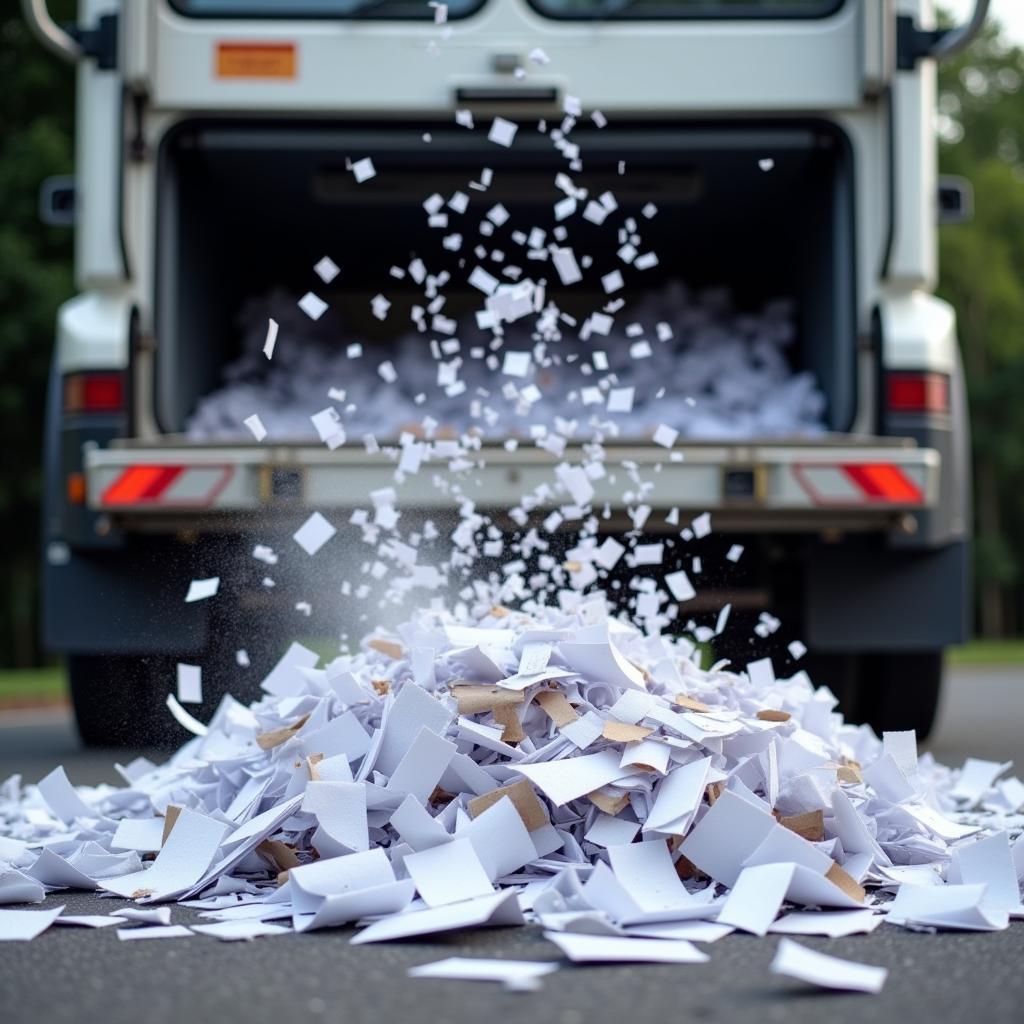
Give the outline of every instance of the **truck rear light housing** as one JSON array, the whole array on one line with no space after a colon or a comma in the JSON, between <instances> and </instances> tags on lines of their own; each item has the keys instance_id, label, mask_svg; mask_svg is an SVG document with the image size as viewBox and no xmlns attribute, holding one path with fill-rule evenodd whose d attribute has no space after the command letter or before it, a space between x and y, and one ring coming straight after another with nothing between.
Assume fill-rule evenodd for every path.
<instances>
[{"instance_id":1,"label":"truck rear light housing","mask_svg":"<svg viewBox=\"0 0 1024 1024\"><path fill-rule=\"evenodd\" d=\"M63 396L63 409L66 414L120 412L124 407L124 377L120 371L85 371L66 375L64 379Z\"/></svg>"},{"instance_id":2,"label":"truck rear light housing","mask_svg":"<svg viewBox=\"0 0 1024 1024\"><path fill-rule=\"evenodd\" d=\"M949 376L935 372L896 372L888 374L887 383L887 407L890 412L907 413L948 413L950 408L950 393Z\"/></svg>"}]
</instances>

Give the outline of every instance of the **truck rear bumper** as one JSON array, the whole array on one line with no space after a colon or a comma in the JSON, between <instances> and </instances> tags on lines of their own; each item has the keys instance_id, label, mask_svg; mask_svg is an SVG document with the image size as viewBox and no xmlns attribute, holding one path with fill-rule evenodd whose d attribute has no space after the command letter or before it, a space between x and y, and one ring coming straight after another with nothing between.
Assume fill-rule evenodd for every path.
<instances>
[{"instance_id":1,"label":"truck rear bumper","mask_svg":"<svg viewBox=\"0 0 1024 1024\"><path fill-rule=\"evenodd\" d=\"M89 507L139 529L181 526L201 515L206 528L229 528L233 518L257 513L294 513L306 508L344 510L367 504L372 491L396 486L399 506L433 512L455 507L450 482L458 479L463 497L482 510L504 511L519 505L525 497L554 484L554 458L545 451L526 447L514 452L490 445L459 459L467 466L456 476L451 473L447 457L425 462L419 472L396 484L396 466L379 454L309 445L201 445L168 439L163 443L122 442L85 453ZM623 507L623 493L634 489L628 474L635 469L653 487L641 499L655 508L716 513L716 528L806 529L828 527L882 531L899 525L907 514L933 509L939 494L940 457L937 452L897 438L834 436L817 441L740 444L687 444L670 451L648 445L608 446L603 479L594 480L594 506ZM567 495L552 494L534 508L571 502ZM564 461L580 462L582 450L566 449ZM433 469L446 470L440 487Z\"/></svg>"}]
</instances>

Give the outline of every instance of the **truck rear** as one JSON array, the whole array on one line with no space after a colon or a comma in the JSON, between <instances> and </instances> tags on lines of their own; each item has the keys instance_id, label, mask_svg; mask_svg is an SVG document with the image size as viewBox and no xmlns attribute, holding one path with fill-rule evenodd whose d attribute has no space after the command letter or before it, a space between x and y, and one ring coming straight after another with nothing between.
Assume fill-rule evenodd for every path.
<instances>
[{"instance_id":1,"label":"truck rear","mask_svg":"<svg viewBox=\"0 0 1024 1024\"><path fill-rule=\"evenodd\" d=\"M943 648L965 639L970 525L969 432L953 310L934 296L937 200L933 60L914 49L933 17L929 0L767 0L763 3L458 0L438 26L436 4L161 0L146 5L83 0L77 155L77 268L81 294L61 308L48 409L44 569L46 644L66 655L82 735L91 742L136 738L156 718L176 660L219 664L224 687L241 688L296 635L368 617L364 603L324 569L317 580L253 565L252 544L287 537L315 508L340 526L394 484L395 466L359 440L365 432L384 448L431 415L439 438L475 430L481 456L468 493L501 533L519 535L562 498L523 510L522 495L543 492L554 461L522 422L456 421L437 369L481 306L481 288L469 278L478 239L454 243L462 194L483 225L488 259L518 266L508 280L559 282L552 262L571 189L586 186L571 216L576 252L619 250L622 282L585 273L561 305L560 338L596 340L625 392L633 373L649 392L666 379L662 404L636 409L606 441L608 480L595 482L603 529L689 539L706 572L686 614L712 616L727 602L744 626L715 652L742 662L767 651L786 661L805 643L813 678L832 687L855 719L927 732L937 707ZM443 534L455 529L452 492L423 471L397 489L401 514ZM358 409L345 444L323 445L300 410L313 384ZM569 188L552 188L567 159L551 140L569 110L583 163ZM187 604L174 581L222 574L238 599ZM646 309L659 325L648 370L618 300ZM570 352L548 382L574 416L590 416L585 389L568 387ZM633 504L610 479L648 470L654 485ZM519 127L514 146L497 148L481 129L499 118ZM319 623L295 618L296 598L314 589ZM277 423L260 442L243 425L258 410ZM295 306L311 290L329 306L315 322ZM359 573L366 555L346 540L335 557ZM269 320L282 324L277 356L262 355ZM529 292L531 332L544 311L543 293ZM670 457L656 439L660 425L679 432ZM444 283L445 302L433 311L427 277ZM693 539L693 521L710 512L713 534ZM226 636L238 637L252 664L242 669ZM389 390L386 366L398 367L404 399ZM325 253L343 272L310 275ZM352 164L368 157L375 176L361 181ZM437 348L409 349L410 331ZM613 325L589 316L604 307Z\"/></svg>"}]
</instances>

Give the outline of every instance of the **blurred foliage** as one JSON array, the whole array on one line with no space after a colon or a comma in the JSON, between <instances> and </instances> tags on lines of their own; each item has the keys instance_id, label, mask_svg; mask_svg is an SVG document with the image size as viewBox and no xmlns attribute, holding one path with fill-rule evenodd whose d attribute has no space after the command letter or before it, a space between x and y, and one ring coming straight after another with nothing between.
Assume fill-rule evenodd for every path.
<instances>
[{"instance_id":1,"label":"blurred foliage","mask_svg":"<svg viewBox=\"0 0 1024 1024\"><path fill-rule=\"evenodd\" d=\"M1024 50L1006 44L996 23L990 23L964 55L940 65L939 96L940 170L967 177L974 185L975 213L972 223L945 227L940 231L941 294L955 305L971 403L975 470L976 576L979 630L985 635L998 636L1021 631L1024 600L1024 444L1024 378Z\"/></svg>"},{"instance_id":2,"label":"blurred foliage","mask_svg":"<svg viewBox=\"0 0 1024 1024\"><path fill-rule=\"evenodd\" d=\"M55 308L72 293L72 236L70 230L44 227L38 219L38 189L44 177L73 171L74 70L45 53L30 34L21 18L19 0L0 0L0 191L0 436L4 441L3 485L0 489L0 532L5 553L0 565L0 663L30 665L38 659L38 586L40 463L46 377L52 353ZM70 0L49 4L56 17L70 19L76 5Z\"/></svg>"},{"instance_id":3,"label":"blurred foliage","mask_svg":"<svg viewBox=\"0 0 1024 1024\"><path fill-rule=\"evenodd\" d=\"M941 170L967 176L975 186L975 221L941 230L942 294L956 305L972 403L976 472L977 573L980 629L990 636L1021 630L1024 602L1024 364L1024 53L1003 43L997 27L991 24L966 53L940 67ZM37 194L43 178L73 170L74 71L38 46L22 22L18 0L0 0L0 198L0 436L4 437L3 485L0 489L0 531L6 552L0 564L0 664L30 665L39 660L37 618L38 596L40 466L46 377L52 354L55 309L72 292L71 231L45 227L38 221ZM57 20L71 20L75 7L73 0L49 0Z\"/></svg>"}]
</instances>

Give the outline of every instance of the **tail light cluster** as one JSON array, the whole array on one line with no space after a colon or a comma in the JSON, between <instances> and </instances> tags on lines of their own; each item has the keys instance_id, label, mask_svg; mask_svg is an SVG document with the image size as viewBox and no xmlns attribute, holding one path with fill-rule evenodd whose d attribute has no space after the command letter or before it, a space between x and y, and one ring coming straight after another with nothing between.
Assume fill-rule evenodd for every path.
<instances>
[{"instance_id":1,"label":"tail light cluster","mask_svg":"<svg viewBox=\"0 0 1024 1024\"><path fill-rule=\"evenodd\" d=\"M83 371L66 374L63 379L62 409L65 416L113 414L122 412L125 407L124 375L121 371ZM86 499L86 480L77 457L73 465L68 467L65 477L65 495L69 505L84 506ZM83 429L80 425L77 430Z\"/></svg>"},{"instance_id":2,"label":"tail light cluster","mask_svg":"<svg viewBox=\"0 0 1024 1024\"><path fill-rule=\"evenodd\" d=\"M901 371L887 374L887 407L889 412L898 413L948 413L950 409L950 381L947 375L935 372L923 372Z\"/></svg>"},{"instance_id":3,"label":"tail light cluster","mask_svg":"<svg viewBox=\"0 0 1024 1024\"><path fill-rule=\"evenodd\" d=\"M124 407L124 374L118 371L88 371L68 374L64 377L63 398L63 409L66 414L121 412Z\"/></svg>"}]
</instances>

